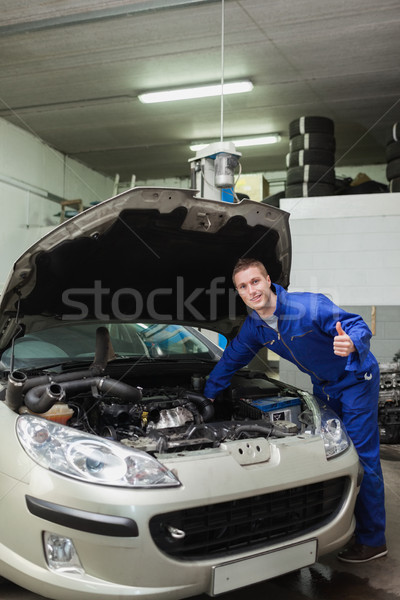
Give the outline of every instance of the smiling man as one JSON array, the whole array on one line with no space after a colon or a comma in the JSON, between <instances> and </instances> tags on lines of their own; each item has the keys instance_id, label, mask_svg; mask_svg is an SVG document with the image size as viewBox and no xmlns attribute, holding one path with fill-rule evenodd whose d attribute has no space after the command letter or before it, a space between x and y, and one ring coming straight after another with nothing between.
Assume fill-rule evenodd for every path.
<instances>
[{"instance_id":1,"label":"smiling man","mask_svg":"<svg viewBox=\"0 0 400 600\"><path fill-rule=\"evenodd\" d=\"M310 375L315 395L328 404L342 419L358 453L364 469L364 477L355 507L356 526L354 542L337 555L340 560L353 563L363 563L386 555L384 492L384 486L379 454L379 433L377 416L379 387L379 369L377 361L368 348L372 333L359 315L346 312L321 294L307 293L289 293L283 287L272 283L264 265L256 259L247 258L238 260L233 272L233 283L243 301L251 310L239 333L227 347L221 359L211 373L203 393L211 399L228 386L234 373L249 362L262 347L266 347L293 363L302 371Z\"/></svg>"},{"instance_id":2,"label":"smiling man","mask_svg":"<svg viewBox=\"0 0 400 600\"><path fill-rule=\"evenodd\" d=\"M272 315L276 306L276 297L271 288L271 281L269 276L266 271L265 267L260 263L251 263L248 268L237 271L237 266L233 275L234 284L240 296L247 306L257 311L263 319Z\"/></svg>"}]
</instances>

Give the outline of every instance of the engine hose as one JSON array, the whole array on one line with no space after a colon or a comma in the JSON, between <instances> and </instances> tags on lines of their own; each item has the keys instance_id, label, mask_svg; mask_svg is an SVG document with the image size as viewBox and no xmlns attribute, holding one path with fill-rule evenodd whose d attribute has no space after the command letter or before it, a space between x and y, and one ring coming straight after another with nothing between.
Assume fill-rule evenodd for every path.
<instances>
[{"instance_id":1,"label":"engine hose","mask_svg":"<svg viewBox=\"0 0 400 600\"><path fill-rule=\"evenodd\" d=\"M51 406L57 402L59 402L63 400L65 396L65 393L62 387L57 383L51 383L45 387L44 391L40 398L40 403L45 405L48 404Z\"/></svg>"},{"instance_id":2,"label":"engine hose","mask_svg":"<svg viewBox=\"0 0 400 600\"><path fill-rule=\"evenodd\" d=\"M94 385L98 391L107 394L112 393L113 396L120 397L130 401L140 401L142 396L140 389L134 387L119 381L113 379L98 377L88 377L90 378L63 382L59 386L63 393L67 396L90 390ZM25 396L24 402L28 409L36 413L41 413L46 412L56 403L55 394L48 394L48 383L29 389Z\"/></svg>"},{"instance_id":3,"label":"engine hose","mask_svg":"<svg viewBox=\"0 0 400 600\"><path fill-rule=\"evenodd\" d=\"M273 435L276 437L287 437L294 434L289 434L281 431L275 428L272 423L270 424L266 423L265 425L251 424L242 425L238 427L235 431L233 435L233 439L236 439L241 433L245 433L254 432L261 433L268 436Z\"/></svg>"},{"instance_id":4,"label":"engine hose","mask_svg":"<svg viewBox=\"0 0 400 600\"><path fill-rule=\"evenodd\" d=\"M5 403L13 410L17 410L23 405L23 395L33 388L51 385L53 382L58 383L62 383L74 381L97 376L104 372L108 361L115 357L108 330L104 327L98 327L96 331L96 349L94 361L89 369L80 371L49 376L45 375L27 379L26 375L20 371L15 371L9 374L8 380L8 384L5 396ZM33 402L36 404L45 405L50 404L50 400L43 399L40 403L35 394L33 394L34 400L31 400L32 394L28 397L28 402ZM121 395L127 395L127 391L122 389ZM42 388L41 395L46 392Z\"/></svg>"},{"instance_id":5,"label":"engine hose","mask_svg":"<svg viewBox=\"0 0 400 600\"><path fill-rule=\"evenodd\" d=\"M22 404L22 399L25 383L26 385L27 378L26 374L20 371L12 371L8 376L8 383L5 395L5 402L7 406L13 410L17 410Z\"/></svg>"},{"instance_id":6,"label":"engine hose","mask_svg":"<svg viewBox=\"0 0 400 600\"><path fill-rule=\"evenodd\" d=\"M120 397L129 402L138 401L142 400L142 394L141 389L111 378L99 378L99 384L98 388L100 392L104 392L106 396L109 393L110 395Z\"/></svg>"},{"instance_id":7,"label":"engine hose","mask_svg":"<svg viewBox=\"0 0 400 600\"><path fill-rule=\"evenodd\" d=\"M77 371L63 373L54 375L56 374L43 375L30 378L26 380L23 386L23 393L25 394L32 388L39 386L48 384L52 382L60 383L82 379L97 376L101 374L95 370L89 369Z\"/></svg>"},{"instance_id":8,"label":"engine hose","mask_svg":"<svg viewBox=\"0 0 400 600\"><path fill-rule=\"evenodd\" d=\"M104 371L107 365L108 361L114 359L115 355L111 342L109 332L107 328L103 326L96 328L96 343L95 356L91 368L99 369L100 373Z\"/></svg>"},{"instance_id":9,"label":"engine hose","mask_svg":"<svg viewBox=\"0 0 400 600\"><path fill-rule=\"evenodd\" d=\"M197 393L189 392L185 392L185 398L196 405L200 412L203 418L204 422L210 422L214 416L214 408L213 403L209 399L202 395Z\"/></svg>"},{"instance_id":10,"label":"engine hose","mask_svg":"<svg viewBox=\"0 0 400 600\"><path fill-rule=\"evenodd\" d=\"M198 409L198 407L192 402L189 401L185 402L184 407L190 411L192 413L195 425L196 424L201 424L203 420Z\"/></svg>"}]
</instances>

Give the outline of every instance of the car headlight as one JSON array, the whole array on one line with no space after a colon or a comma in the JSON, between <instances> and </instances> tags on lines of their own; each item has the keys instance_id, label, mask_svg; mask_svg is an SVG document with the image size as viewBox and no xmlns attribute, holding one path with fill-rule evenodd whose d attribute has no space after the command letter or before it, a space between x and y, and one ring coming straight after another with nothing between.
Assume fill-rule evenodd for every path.
<instances>
[{"instance_id":1,"label":"car headlight","mask_svg":"<svg viewBox=\"0 0 400 600\"><path fill-rule=\"evenodd\" d=\"M330 409L326 405L320 407L321 414L320 433L323 440L325 449L326 457L329 459L339 455L345 451L351 444L350 439L340 418Z\"/></svg>"},{"instance_id":2,"label":"car headlight","mask_svg":"<svg viewBox=\"0 0 400 600\"><path fill-rule=\"evenodd\" d=\"M170 471L154 458L143 451L127 448L121 444L97 437L45 419L29 415L21 415L17 421L17 436L23 448L34 461L43 467L60 474L88 482L104 485L141 488L180 486L180 482Z\"/></svg>"}]
</instances>

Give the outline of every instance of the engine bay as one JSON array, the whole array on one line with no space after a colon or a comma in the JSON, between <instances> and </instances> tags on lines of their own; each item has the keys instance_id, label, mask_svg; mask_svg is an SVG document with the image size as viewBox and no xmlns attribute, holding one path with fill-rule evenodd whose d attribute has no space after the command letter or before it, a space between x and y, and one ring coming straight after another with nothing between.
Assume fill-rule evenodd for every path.
<instances>
[{"instance_id":1,"label":"engine bay","mask_svg":"<svg viewBox=\"0 0 400 600\"><path fill-rule=\"evenodd\" d=\"M68 406L74 410L74 415L69 422L70 426L108 438L150 453L160 453L193 450L219 446L224 440L248 437L280 437L297 434L300 430L299 424L288 420L278 418L274 421L263 417L261 410L258 418L245 417L243 413L248 401L240 400L230 404L231 418L217 420L213 404L199 393L182 388L172 388L142 389L142 401L131 404L121 403L118 398L109 398L95 399L91 397L71 399Z\"/></svg>"},{"instance_id":2,"label":"engine bay","mask_svg":"<svg viewBox=\"0 0 400 600\"><path fill-rule=\"evenodd\" d=\"M19 408L20 413L32 413L81 431L112 440L153 455L217 447L224 441L258 437L273 438L297 435L305 429L310 422L310 412L297 395L288 396L287 389L281 389L278 384L261 375L256 379L245 370L236 374L230 388L213 403L192 387L174 386L146 387L134 386L109 376L72 378L72 374L68 373L68 381L60 381L64 376L45 377L50 381L43 385L43 377L29 379L23 405ZM39 412L38 407L44 407L43 398L58 398L47 411ZM199 377L197 373L190 377L191 381L198 381ZM180 378L174 366L175 377ZM152 365L153 380L155 367Z\"/></svg>"},{"instance_id":3,"label":"engine bay","mask_svg":"<svg viewBox=\"0 0 400 600\"><path fill-rule=\"evenodd\" d=\"M100 327L95 360L88 368L81 369L63 365L57 370L14 371L9 373L5 397L6 404L16 412L34 414L80 431L105 438L154 455L175 452L183 452L217 447L225 441L259 437L274 438L298 435L313 426L313 415L301 392L265 375L246 368L234 374L230 386L212 402L202 394L206 378L216 362L191 360L181 361L152 358L137 360L109 360L110 350L109 333Z\"/></svg>"}]
</instances>

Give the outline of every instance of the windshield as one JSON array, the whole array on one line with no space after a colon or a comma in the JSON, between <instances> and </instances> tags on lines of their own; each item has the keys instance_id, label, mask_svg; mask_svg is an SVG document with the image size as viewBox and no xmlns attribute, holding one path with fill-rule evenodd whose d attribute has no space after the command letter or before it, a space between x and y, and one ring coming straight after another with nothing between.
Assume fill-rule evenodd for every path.
<instances>
[{"instance_id":1,"label":"windshield","mask_svg":"<svg viewBox=\"0 0 400 600\"><path fill-rule=\"evenodd\" d=\"M206 338L192 328L179 325L167 324L125 323L96 323L69 324L38 331L16 339L14 346L14 360L13 369L23 369L77 361L92 361L95 355L96 331L99 326L107 327L111 342L116 358L144 357L153 358L187 358L214 357L213 344L208 344ZM10 369L11 359L11 347L1 355L1 367L5 370Z\"/></svg>"}]
</instances>

